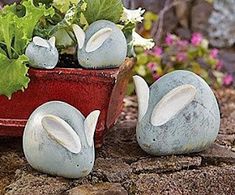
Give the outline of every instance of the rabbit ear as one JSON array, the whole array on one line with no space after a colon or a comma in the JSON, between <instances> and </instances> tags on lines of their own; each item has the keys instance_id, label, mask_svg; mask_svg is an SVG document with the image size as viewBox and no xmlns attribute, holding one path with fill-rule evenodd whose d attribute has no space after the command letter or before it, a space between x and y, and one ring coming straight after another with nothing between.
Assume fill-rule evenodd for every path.
<instances>
[{"instance_id":1,"label":"rabbit ear","mask_svg":"<svg viewBox=\"0 0 235 195\"><path fill-rule=\"evenodd\" d=\"M139 76L135 75L137 76L133 76L134 81L135 85L135 88L137 96L139 108L138 115L138 121L140 121L146 113L147 111L149 99L149 88L147 84L144 79Z\"/></svg>"},{"instance_id":2,"label":"rabbit ear","mask_svg":"<svg viewBox=\"0 0 235 195\"><path fill-rule=\"evenodd\" d=\"M89 146L91 147L93 144L93 139L96 127L100 113L100 111L98 110L94 110L96 111L91 112L87 117L84 122L84 128L86 136L87 141Z\"/></svg>"},{"instance_id":3,"label":"rabbit ear","mask_svg":"<svg viewBox=\"0 0 235 195\"><path fill-rule=\"evenodd\" d=\"M53 48L55 47L55 43L56 39L53 35L53 37L51 37L48 41Z\"/></svg>"},{"instance_id":4,"label":"rabbit ear","mask_svg":"<svg viewBox=\"0 0 235 195\"><path fill-rule=\"evenodd\" d=\"M110 28L103 28L97 32L91 37L87 43L86 48L86 52L92 52L96 50L101 47L104 42L110 37L112 33L112 29Z\"/></svg>"},{"instance_id":5,"label":"rabbit ear","mask_svg":"<svg viewBox=\"0 0 235 195\"><path fill-rule=\"evenodd\" d=\"M48 44L47 40L44 39L40 37L36 36L33 38L33 41L35 45L47 48L50 48L50 45Z\"/></svg>"},{"instance_id":6,"label":"rabbit ear","mask_svg":"<svg viewBox=\"0 0 235 195\"><path fill-rule=\"evenodd\" d=\"M177 114L182 111L185 107L191 103L195 97L197 91L195 87L191 85L186 84L175 88L165 95L155 107L152 114L151 119L151 121L152 125L156 126L160 126L166 123L171 119Z\"/></svg>"},{"instance_id":7,"label":"rabbit ear","mask_svg":"<svg viewBox=\"0 0 235 195\"><path fill-rule=\"evenodd\" d=\"M69 124L61 118L54 115L47 115L42 118L41 123L43 127L49 136L59 144L71 152L75 154L78 154L81 150L81 142L79 137L77 134Z\"/></svg>"},{"instance_id":8,"label":"rabbit ear","mask_svg":"<svg viewBox=\"0 0 235 195\"><path fill-rule=\"evenodd\" d=\"M83 46L85 42L85 33L81 27L75 24L73 24L72 27L77 40L79 49L83 48Z\"/></svg>"}]
</instances>

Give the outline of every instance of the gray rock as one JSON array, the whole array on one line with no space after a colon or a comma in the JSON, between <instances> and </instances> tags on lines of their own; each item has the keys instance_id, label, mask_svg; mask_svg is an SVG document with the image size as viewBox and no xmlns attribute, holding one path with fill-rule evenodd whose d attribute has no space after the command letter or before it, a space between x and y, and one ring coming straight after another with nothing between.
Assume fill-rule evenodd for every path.
<instances>
[{"instance_id":1,"label":"gray rock","mask_svg":"<svg viewBox=\"0 0 235 195\"><path fill-rule=\"evenodd\" d=\"M191 167L198 167L201 165L201 161L202 161L201 157L196 156L194 157L193 157L173 156L169 157L159 158L151 158L143 159L131 164L131 168L132 168L134 173L138 174L143 173L161 173L177 171L184 169L188 169Z\"/></svg>"},{"instance_id":2,"label":"gray rock","mask_svg":"<svg viewBox=\"0 0 235 195\"><path fill-rule=\"evenodd\" d=\"M27 195L31 194L40 195L48 194L53 195L61 194L69 188L69 182L61 178L49 177L46 175L42 175L22 170L17 170L16 172L16 176L15 181L13 181L10 185L6 187L6 193L4 194L11 195Z\"/></svg>"},{"instance_id":3,"label":"gray rock","mask_svg":"<svg viewBox=\"0 0 235 195\"><path fill-rule=\"evenodd\" d=\"M195 5L193 5L191 13L191 30L194 32L200 32L205 35L207 35L207 31L209 24L208 25L208 20L210 16L213 9L213 4L206 2L208 1L202 0L197 0Z\"/></svg>"},{"instance_id":4,"label":"gray rock","mask_svg":"<svg viewBox=\"0 0 235 195\"><path fill-rule=\"evenodd\" d=\"M121 160L119 159L107 159L97 158L95 164L94 170L92 174L102 178L106 178L109 182L121 182L129 178L130 174L131 174L131 170L130 166Z\"/></svg>"},{"instance_id":5,"label":"gray rock","mask_svg":"<svg viewBox=\"0 0 235 195\"><path fill-rule=\"evenodd\" d=\"M74 188L68 191L68 195L128 195L127 191L119 184L113 183L99 183L101 184L91 185L82 185Z\"/></svg>"},{"instance_id":6,"label":"gray rock","mask_svg":"<svg viewBox=\"0 0 235 195\"><path fill-rule=\"evenodd\" d=\"M228 47L232 46L235 42L235 26L234 28L235 20L235 0L222 0L224 1L219 0L215 0L214 3L214 10L211 15L209 19L209 22L210 26L208 29L209 34L210 42L213 46L220 47Z\"/></svg>"}]
</instances>

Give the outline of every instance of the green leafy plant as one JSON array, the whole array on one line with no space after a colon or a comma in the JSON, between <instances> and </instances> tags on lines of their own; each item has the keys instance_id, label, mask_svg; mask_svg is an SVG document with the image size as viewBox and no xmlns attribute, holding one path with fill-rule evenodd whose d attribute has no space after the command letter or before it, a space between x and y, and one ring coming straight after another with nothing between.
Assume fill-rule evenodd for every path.
<instances>
[{"instance_id":1,"label":"green leafy plant","mask_svg":"<svg viewBox=\"0 0 235 195\"><path fill-rule=\"evenodd\" d=\"M1 10L0 15L0 76L1 74L0 83L0 95L5 95L10 98L12 93L19 90L23 90L28 87L29 79L27 76L28 67L26 65L28 60L24 53L26 47L32 38L34 29L41 17L51 15L54 13L53 9L46 9L41 3L37 8L32 1L28 0L23 2L20 7L15 4L5 7Z\"/></svg>"},{"instance_id":2,"label":"green leafy plant","mask_svg":"<svg viewBox=\"0 0 235 195\"><path fill-rule=\"evenodd\" d=\"M78 25L84 32L90 24L98 20L108 20L114 22L124 33L126 37L128 45L128 56L135 56L134 46L136 46L148 49L152 48L154 44L152 39L145 39L135 32L135 28L137 23L143 20L142 14L145 12L140 8L136 10L129 10L124 7L121 0L44 0L23 0L20 5L14 4L9 6L5 6L0 12L0 91L0 95L4 95L10 98L13 93L19 90L23 90L27 88L30 79L27 76L29 59L24 55L26 48L34 36L38 36L44 39L48 39L54 36L56 41L56 46L60 53L65 53L69 51L72 54L76 53L77 41L73 26Z\"/></svg>"},{"instance_id":3,"label":"green leafy plant","mask_svg":"<svg viewBox=\"0 0 235 195\"><path fill-rule=\"evenodd\" d=\"M85 10L84 15L89 24L93 23L95 21L103 19L111 21L115 23L118 23L122 15L123 11L123 5L121 0L95 0L97 1L91 0L85 0L87 7L86 12Z\"/></svg>"}]
</instances>

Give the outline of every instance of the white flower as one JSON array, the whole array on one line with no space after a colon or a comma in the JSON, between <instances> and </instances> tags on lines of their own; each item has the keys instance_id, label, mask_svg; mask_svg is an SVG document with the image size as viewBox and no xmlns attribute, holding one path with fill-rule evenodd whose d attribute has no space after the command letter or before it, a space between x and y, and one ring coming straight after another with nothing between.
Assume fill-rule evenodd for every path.
<instances>
[{"instance_id":1,"label":"white flower","mask_svg":"<svg viewBox=\"0 0 235 195\"><path fill-rule=\"evenodd\" d=\"M144 14L145 10L141 8L139 8L135 10L131 10L124 8L124 11L122 15L121 20L123 22L130 22L134 23L138 22L142 22L142 20L145 19L141 16Z\"/></svg>"},{"instance_id":2,"label":"white flower","mask_svg":"<svg viewBox=\"0 0 235 195\"><path fill-rule=\"evenodd\" d=\"M206 49L208 49L209 43L209 41L205 39L203 39L201 43L201 46Z\"/></svg>"},{"instance_id":3,"label":"white flower","mask_svg":"<svg viewBox=\"0 0 235 195\"><path fill-rule=\"evenodd\" d=\"M133 46L138 46L142 47L146 50L148 50L154 47L155 45L154 41L152 40L154 39L146 39L141 36L133 30L132 35L133 39L132 42Z\"/></svg>"}]
</instances>

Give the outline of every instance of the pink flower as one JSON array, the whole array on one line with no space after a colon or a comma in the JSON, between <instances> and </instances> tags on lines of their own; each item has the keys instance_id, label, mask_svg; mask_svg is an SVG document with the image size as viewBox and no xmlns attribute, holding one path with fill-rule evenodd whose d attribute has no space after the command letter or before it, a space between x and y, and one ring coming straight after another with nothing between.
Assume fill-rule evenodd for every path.
<instances>
[{"instance_id":1,"label":"pink flower","mask_svg":"<svg viewBox=\"0 0 235 195\"><path fill-rule=\"evenodd\" d=\"M226 74L224 78L223 79L223 84L226 86L228 86L232 84L233 82L233 76L230 74Z\"/></svg>"},{"instance_id":2,"label":"pink flower","mask_svg":"<svg viewBox=\"0 0 235 195\"><path fill-rule=\"evenodd\" d=\"M202 35L199 33L193 33L191 40L191 43L195 46L196 46L200 45L203 39Z\"/></svg>"},{"instance_id":3,"label":"pink flower","mask_svg":"<svg viewBox=\"0 0 235 195\"><path fill-rule=\"evenodd\" d=\"M156 63L151 62L147 64L147 66L151 72L157 71L156 70L156 65L157 67Z\"/></svg>"},{"instance_id":4,"label":"pink flower","mask_svg":"<svg viewBox=\"0 0 235 195\"><path fill-rule=\"evenodd\" d=\"M153 54L157 56L161 56L161 55L163 51L161 47L154 47L153 50Z\"/></svg>"},{"instance_id":5,"label":"pink flower","mask_svg":"<svg viewBox=\"0 0 235 195\"><path fill-rule=\"evenodd\" d=\"M188 45L189 44L188 41L184 40L180 40L177 42L178 46L179 46L183 48L186 48Z\"/></svg>"},{"instance_id":6,"label":"pink flower","mask_svg":"<svg viewBox=\"0 0 235 195\"><path fill-rule=\"evenodd\" d=\"M221 70L222 69L224 65L222 61L218 60L217 65L216 63L216 68L217 70Z\"/></svg>"},{"instance_id":7,"label":"pink flower","mask_svg":"<svg viewBox=\"0 0 235 195\"><path fill-rule=\"evenodd\" d=\"M218 56L219 50L217 49L213 49L210 51L210 55L212 58L216 58Z\"/></svg>"},{"instance_id":8,"label":"pink flower","mask_svg":"<svg viewBox=\"0 0 235 195\"><path fill-rule=\"evenodd\" d=\"M182 52L181 52L177 54L176 57L176 58L178 62L182 62L186 60L187 58L187 57L186 53Z\"/></svg>"},{"instance_id":9,"label":"pink flower","mask_svg":"<svg viewBox=\"0 0 235 195\"><path fill-rule=\"evenodd\" d=\"M172 45L174 43L175 37L175 36L171 34L167 34L166 38L165 39L165 43L168 45Z\"/></svg>"}]
</instances>

